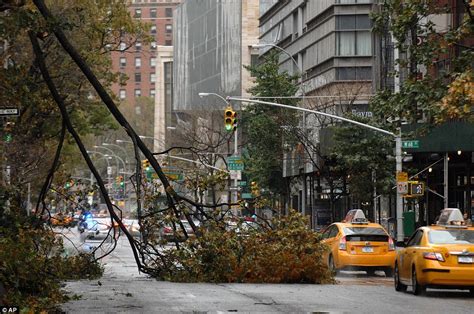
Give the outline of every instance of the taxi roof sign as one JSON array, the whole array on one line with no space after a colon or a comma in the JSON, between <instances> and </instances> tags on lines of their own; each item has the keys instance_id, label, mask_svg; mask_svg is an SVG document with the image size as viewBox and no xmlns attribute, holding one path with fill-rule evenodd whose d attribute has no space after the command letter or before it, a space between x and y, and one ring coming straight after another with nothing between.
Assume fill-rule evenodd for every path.
<instances>
[{"instance_id":1,"label":"taxi roof sign","mask_svg":"<svg viewBox=\"0 0 474 314\"><path fill-rule=\"evenodd\" d=\"M343 221L347 223L360 224L367 224L368 222L367 218L365 216L364 212L360 209L352 209L347 213L345 218Z\"/></svg>"},{"instance_id":2,"label":"taxi roof sign","mask_svg":"<svg viewBox=\"0 0 474 314\"><path fill-rule=\"evenodd\" d=\"M463 216L459 208L446 208L441 211L437 224L437 225L448 226L464 226L465 224Z\"/></svg>"}]
</instances>

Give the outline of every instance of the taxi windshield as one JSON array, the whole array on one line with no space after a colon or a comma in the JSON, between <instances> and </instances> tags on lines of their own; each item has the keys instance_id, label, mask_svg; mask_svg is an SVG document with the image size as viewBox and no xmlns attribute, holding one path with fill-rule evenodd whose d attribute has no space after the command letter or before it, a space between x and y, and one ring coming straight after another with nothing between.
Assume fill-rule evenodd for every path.
<instances>
[{"instance_id":1,"label":"taxi windshield","mask_svg":"<svg viewBox=\"0 0 474 314\"><path fill-rule=\"evenodd\" d=\"M474 244L474 230L459 229L455 230L433 230L429 231L428 237L430 243L435 244Z\"/></svg>"}]
</instances>

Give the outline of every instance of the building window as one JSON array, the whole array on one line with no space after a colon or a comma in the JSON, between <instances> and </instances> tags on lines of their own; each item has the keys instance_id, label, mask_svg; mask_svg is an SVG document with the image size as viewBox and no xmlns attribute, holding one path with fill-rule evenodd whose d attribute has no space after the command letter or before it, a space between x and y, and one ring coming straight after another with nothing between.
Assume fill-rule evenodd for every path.
<instances>
[{"instance_id":1,"label":"building window","mask_svg":"<svg viewBox=\"0 0 474 314\"><path fill-rule=\"evenodd\" d=\"M150 29L151 34L156 34L157 32L157 26L156 25L152 25Z\"/></svg>"},{"instance_id":2,"label":"building window","mask_svg":"<svg viewBox=\"0 0 474 314\"><path fill-rule=\"evenodd\" d=\"M150 60L150 67L156 67L156 57L151 57Z\"/></svg>"},{"instance_id":3,"label":"building window","mask_svg":"<svg viewBox=\"0 0 474 314\"><path fill-rule=\"evenodd\" d=\"M171 8L165 8L165 16L168 17L172 17L173 15L173 9Z\"/></svg>"},{"instance_id":4,"label":"building window","mask_svg":"<svg viewBox=\"0 0 474 314\"><path fill-rule=\"evenodd\" d=\"M371 33L366 31L345 31L337 33L336 46L337 56L372 56L372 50Z\"/></svg>"},{"instance_id":5,"label":"building window","mask_svg":"<svg viewBox=\"0 0 474 314\"><path fill-rule=\"evenodd\" d=\"M152 50L156 50L157 49L157 45L156 41L152 41L150 44L150 46Z\"/></svg>"},{"instance_id":6,"label":"building window","mask_svg":"<svg viewBox=\"0 0 474 314\"><path fill-rule=\"evenodd\" d=\"M336 68L336 76L337 80L341 81L354 80L371 80L372 76L372 68L370 67L338 67L340 68Z\"/></svg>"},{"instance_id":7,"label":"building window","mask_svg":"<svg viewBox=\"0 0 474 314\"><path fill-rule=\"evenodd\" d=\"M136 41L135 46L136 51L141 51L142 44L140 43L142 42L137 42Z\"/></svg>"},{"instance_id":8,"label":"building window","mask_svg":"<svg viewBox=\"0 0 474 314\"><path fill-rule=\"evenodd\" d=\"M155 89L151 89L150 92L150 97L154 99L156 94L156 90Z\"/></svg>"},{"instance_id":9,"label":"building window","mask_svg":"<svg viewBox=\"0 0 474 314\"><path fill-rule=\"evenodd\" d=\"M140 68L141 66L141 59L140 57L136 57L135 60L135 66L136 68Z\"/></svg>"},{"instance_id":10,"label":"building window","mask_svg":"<svg viewBox=\"0 0 474 314\"><path fill-rule=\"evenodd\" d=\"M170 24L166 24L165 29L166 33L171 33L172 31L172 25Z\"/></svg>"},{"instance_id":11,"label":"building window","mask_svg":"<svg viewBox=\"0 0 474 314\"><path fill-rule=\"evenodd\" d=\"M341 15L336 17L336 29L339 30L369 30L372 28L372 24L370 19L368 15Z\"/></svg>"},{"instance_id":12,"label":"building window","mask_svg":"<svg viewBox=\"0 0 474 314\"><path fill-rule=\"evenodd\" d=\"M156 81L156 74L154 73L150 73L150 81L151 83L155 83Z\"/></svg>"},{"instance_id":13,"label":"building window","mask_svg":"<svg viewBox=\"0 0 474 314\"><path fill-rule=\"evenodd\" d=\"M141 73L137 72L139 73L135 73L135 82L141 82Z\"/></svg>"},{"instance_id":14,"label":"building window","mask_svg":"<svg viewBox=\"0 0 474 314\"><path fill-rule=\"evenodd\" d=\"M152 18L156 18L157 16L157 9L155 8L151 8L150 11L150 17Z\"/></svg>"},{"instance_id":15,"label":"building window","mask_svg":"<svg viewBox=\"0 0 474 314\"><path fill-rule=\"evenodd\" d=\"M126 90L122 89L119 91L119 96L120 100L124 100L126 97Z\"/></svg>"},{"instance_id":16,"label":"building window","mask_svg":"<svg viewBox=\"0 0 474 314\"><path fill-rule=\"evenodd\" d=\"M126 65L126 58L124 57L120 57L120 62L119 60L120 67L125 67Z\"/></svg>"},{"instance_id":17,"label":"building window","mask_svg":"<svg viewBox=\"0 0 474 314\"><path fill-rule=\"evenodd\" d=\"M140 97L141 95L141 89L135 89L135 97Z\"/></svg>"},{"instance_id":18,"label":"building window","mask_svg":"<svg viewBox=\"0 0 474 314\"><path fill-rule=\"evenodd\" d=\"M133 17L140 18L141 18L142 13L141 9L135 9L135 16Z\"/></svg>"},{"instance_id":19,"label":"building window","mask_svg":"<svg viewBox=\"0 0 474 314\"><path fill-rule=\"evenodd\" d=\"M120 51L125 51L126 47L126 44L123 42L121 42L119 48Z\"/></svg>"},{"instance_id":20,"label":"building window","mask_svg":"<svg viewBox=\"0 0 474 314\"><path fill-rule=\"evenodd\" d=\"M171 46L172 44L172 40L165 40L165 45L167 46Z\"/></svg>"}]
</instances>

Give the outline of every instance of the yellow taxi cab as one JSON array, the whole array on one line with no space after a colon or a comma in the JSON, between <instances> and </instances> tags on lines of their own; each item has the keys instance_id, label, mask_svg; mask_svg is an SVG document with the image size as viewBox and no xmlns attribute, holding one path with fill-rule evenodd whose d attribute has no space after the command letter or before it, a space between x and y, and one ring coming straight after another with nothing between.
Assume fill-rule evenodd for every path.
<instances>
[{"instance_id":1,"label":"yellow taxi cab","mask_svg":"<svg viewBox=\"0 0 474 314\"><path fill-rule=\"evenodd\" d=\"M343 222L333 223L322 232L323 242L328 245L330 249L325 258L329 268L336 272L343 269L361 270L365 270L368 275L373 275L376 270L383 270L387 277L392 277L395 258L396 257L394 241L387 232L380 224L374 223L370 223L366 218L362 210L358 209L349 211Z\"/></svg>"},{"instance_id":2,"label":"yellow taxi cab","mask_svg":"<svg viewBox=\"0 0 474 314\"><path fill-rule=\"evenodd\" d=\"M474 295L474 227L467 226L459 209L448 208L442 211L437 225L427 226L418 228L406 243L396 244L402 247L397 253L394 280L396 291L406 291L408 286L412 286L412 292L416 295L425 293L427 287L434 288L442 288L469 289L471 294Z\"/></svg>"}]
</instances>

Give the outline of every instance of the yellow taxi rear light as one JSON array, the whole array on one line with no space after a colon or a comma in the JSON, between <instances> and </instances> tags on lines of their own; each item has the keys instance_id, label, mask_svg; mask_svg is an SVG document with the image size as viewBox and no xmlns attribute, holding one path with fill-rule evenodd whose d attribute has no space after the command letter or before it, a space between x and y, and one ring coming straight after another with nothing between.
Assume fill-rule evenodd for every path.
<instances>
[{"instance_id":1,"label":"yellow taxi rear light","mask_svg":"<svg viewBox=\"0 0 474 314\"><path fill-rule=\"evenodd\" d=\"M423 255L424 258L430 260L435 260L439 261L444 262L445 260L442 254L443 253L428 252L424 252Z\"/></svg>"}]
</instances>

